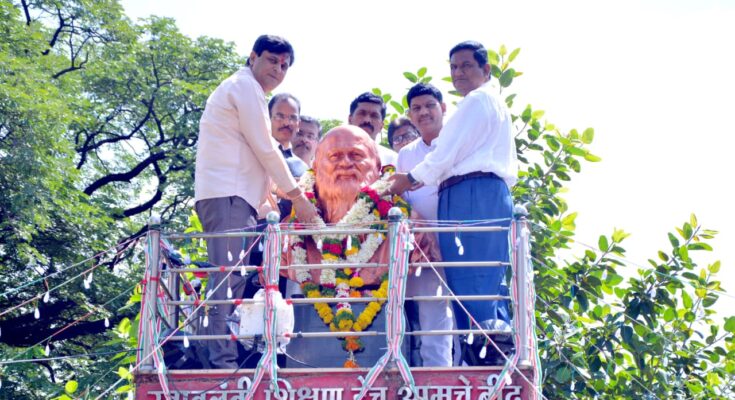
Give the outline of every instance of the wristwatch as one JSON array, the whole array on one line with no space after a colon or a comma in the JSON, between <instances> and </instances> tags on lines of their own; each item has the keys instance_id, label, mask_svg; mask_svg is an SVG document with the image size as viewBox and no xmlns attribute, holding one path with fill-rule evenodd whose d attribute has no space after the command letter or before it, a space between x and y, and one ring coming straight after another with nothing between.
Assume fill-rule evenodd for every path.
<instances>
[{"instance_id":1,"label":"wristwatch","mask_svg":"<svg viewBox=\"0 0 735 400\"><path fill-rule=\"evenodd\" d=\"M407 174L407 178L412 186L418 183L418 181L412 176L410 172Z\"/></svg>"}]
</instances>

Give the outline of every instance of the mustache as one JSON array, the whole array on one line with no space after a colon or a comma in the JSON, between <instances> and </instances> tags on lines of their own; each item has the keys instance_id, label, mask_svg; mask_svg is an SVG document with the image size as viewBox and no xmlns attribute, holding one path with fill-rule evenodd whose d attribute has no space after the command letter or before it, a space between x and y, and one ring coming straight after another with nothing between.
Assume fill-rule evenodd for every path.
<instances>
[{"instance_id":1,"label":"mustache","mask_svg":"<svg viewBox=\"0 0 735 400\"><path fill-rule=\"evenodd\" d=\"M363 123L359 125L362 128L370 127L370 131L374 131L375 128L374 127L370 122L363 122Z\"/></svg>"}]
</instances>

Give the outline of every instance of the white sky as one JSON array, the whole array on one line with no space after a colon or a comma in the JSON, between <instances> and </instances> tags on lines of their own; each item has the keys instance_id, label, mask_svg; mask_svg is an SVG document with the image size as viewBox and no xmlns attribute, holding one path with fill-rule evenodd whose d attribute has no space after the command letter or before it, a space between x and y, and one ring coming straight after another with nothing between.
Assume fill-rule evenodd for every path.
<instances>
[{"instance_id":1,"label":"white sky","mask_svg":"<svg viewBox=\"0 0 735 400\"><path fill-rule=\"evenodd\" d=\"M295 47L295 63L277 92L288 91L300 98L304 115L346 120L351 99L376 86L400 99L410 85L401 74L425 66L442 91L450 90L449 83L436 81L448 74L448 50L459 41L473 39L495 50L501 45L522 50L513 65L525 74L516 80L508 93L518 93L514 104L520 108L529 103L562 130L596 128L592 152L604 158L599 164L583 164L582 174L574 176L567 198L571 210L578 211L577 241L595 245L599 235L620 227L633 235L624 242L629 261L642 265L660 249L669 249L666 233L686 221L693 211L704 226L722 232L712 244L716 250L706 260L723 260L720 278L735 297L735 212L727 199L734 169L727 164L734 124L726 116L734 109L735 79L735 1L625 1L607 2L575 1L476 1L454 0L442 4L425 1L374 1L355 3L344 1L264 1L122 0L122 4L133 19L153 14L175 18L182 32L192 37L204 35L235 42L240 54L248 54L256 37L266 32L286 37ZM732 311L734 297L722 297L719 309Z\"/></svg>"}]
</instances>

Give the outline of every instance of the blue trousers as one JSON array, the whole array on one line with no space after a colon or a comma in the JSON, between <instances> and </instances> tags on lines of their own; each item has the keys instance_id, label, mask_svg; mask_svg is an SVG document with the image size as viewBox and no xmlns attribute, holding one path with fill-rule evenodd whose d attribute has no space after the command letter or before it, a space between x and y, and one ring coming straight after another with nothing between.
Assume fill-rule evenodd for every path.
<instances>
[{"instance_id":1,"label":"blue trousers","mask_svg":"<svg viewBox=\"0 0 735 400\"><path fill-rule=\"evenodd\" d=\"M465 180L447 188L439 193L438 218L443 221L448 220L467 221L497 219L507 219L502 221L483 225L509 226L512 215L512 202L510 193L504 181L496 177L477 177ZM439 233L440 248L443 260L450 262L473 261L509 261L509 244L507 231L501 232L477 232ZM503 295L507 293L504 283L505 268L489 267L451 267L445 269L448 286L457 295ZM499 320L510 321L507 301L462 301L462 303L476 321ZM455 301L454 306L458 329L472 328L468 314ZM459 255L455 237L457 234L464 248L464 255Z\"/></svg>"}]
</instances>

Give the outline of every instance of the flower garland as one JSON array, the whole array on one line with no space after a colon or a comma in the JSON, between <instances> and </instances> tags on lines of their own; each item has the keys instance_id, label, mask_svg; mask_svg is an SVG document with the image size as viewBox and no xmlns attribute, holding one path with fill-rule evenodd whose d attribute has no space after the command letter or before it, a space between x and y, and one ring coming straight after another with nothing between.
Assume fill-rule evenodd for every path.
<instances>
[{"instance_id":1,"label":"flower garland","mask_svg":"<svg viewBox=\"0 0 735 400\"><path fill-rule=\"evenodd\" d=\"M391 184L387 179L396 171L392 165L386 165L381 172L381 178L372 184L361 189L355 204L335 226L343 228L368 225L375 229L384 228L388 212L394 206L399 207L407 218L410 213L410 206L399 196L379 195L387 191ZM369 235L361 241L359 235L336 234L322 235L318 238L312 238L321 252L322 263L339 263L362 264L369 261L385 239L385 234L377 232ZM364 285L359 268L345 268L340 270L322 269L320 273L320 284L314 283L310 270L299 270L296 274L296 278L307 298L337 298L362 297L361 289ZM314 307L322 320L333 332L358 332L367 329L381 310L382 305L387 297L388 285L388 274L384 274L381 278L380 288L371 292L378 300L369 303L361 313L356 317L349 302L337 302L335 314L328 303L316 303ZM356 336L345 336L341 347L350 354L343 366L347 368L358 368L354 353L364 350L364 344ZM295 236L291 241L290 249L294 264L307 264L306 248L303 236ZM300 178L299 184L308 199L317 205L314 189L315 181L313 170L309 170ZM324 229L328 226L319 215L315 223L318 229ZM293 211L290 220L298 228L297 220Z\"/></svg>"}]
</instances>

